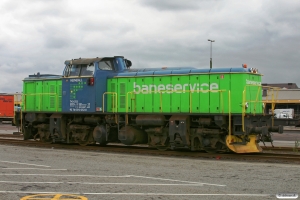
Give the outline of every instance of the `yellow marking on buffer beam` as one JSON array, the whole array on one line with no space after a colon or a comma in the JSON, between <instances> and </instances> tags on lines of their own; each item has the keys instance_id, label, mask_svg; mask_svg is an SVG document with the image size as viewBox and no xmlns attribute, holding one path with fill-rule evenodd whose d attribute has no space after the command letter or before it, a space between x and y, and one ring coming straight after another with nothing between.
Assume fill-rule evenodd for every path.
<instances>
[{"instance_id":1,"label":"yellow marking on buffer beam","mask_svg":"<svg viewBox=\"0 0 300 200\"><path fill-rule=\"evenodd\" d=\"M249 137L250 141L243 145L244 144L231 144L229 143L236 142L242 142L242 140L235 136L231 135L226 137L226 144L228 148L232 151L236 153L251 153L262 152L262 149L256 141L256 135L249 135Z\"/></svg>"}]
</instances>

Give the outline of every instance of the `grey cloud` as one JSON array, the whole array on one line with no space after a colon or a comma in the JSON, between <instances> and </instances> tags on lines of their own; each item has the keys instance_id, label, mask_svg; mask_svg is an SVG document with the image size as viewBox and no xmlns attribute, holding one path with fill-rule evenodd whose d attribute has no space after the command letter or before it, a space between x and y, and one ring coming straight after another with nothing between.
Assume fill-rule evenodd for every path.
<instances>
[{"instance_id":1,"label":"grey cloud","mask_svg":"<svg viewBox=\"0 0 300 200\"><path fill-rule=\"evenodd\" d=\"M155 8L156 9L162 11L175 10L173 11L191 10L196 10L200 8L200 2L205 2L207 1L189 0L172 0L168 1L158 0L140 0L141 4L144 5Z\"/></svg>"},{"instance_id":2,"label":"grey cloud","mask_svg":"<svg viewBox=\"0 0 300 200\"><path fill-rule=\"evenodd\" d=\"M250 5L243 10L245 2L236 5L236 1L229 1L229 5L223 1L181 1L177 0L171 1L147 0L129 1L123 4L115 4L100 3L104 7L94 7L89 10L90 5L63 1L40 3L42 1L33 1L29 0L15 5L14 1L7 1L5 6L0 6L3 16L7 19L13 19L16 25L3 21L3 28L0 34L0 54L1 62L0 69L6 70L1 77L3 82L0 86L0 92L11 92L7 86L13 77L16 83L11 90L21 91L22 78L37 72L55 74L61 74L64 67L64 61L68 59L83 57L112 56L119 55L124 56L133 62L133 67L139 68L156 67L178 67L189 66L203 68L209 68L210 48L209 38L217 41L213 43L213 68L238 67L245 63L250 67L258 68L264 75L263 82L295 82L300 86L298 74L298 59L300 51L298 45L300 38L298 33L300 14L300 4L295 1L264 1L260 4ZM81 7L85 7L85 11L80 13Z\"/></svg>"},{"instance_id":3,"label":"grey cloud","mask_svg":"<svg viewBox=\"0 0 300 200\"><path fill-rule=\"evenodd\" d=\"M48 48L64 48L70 46L70 42L64 37L60 37L50 36L46 38L45 45Z\"/></svg>"},{"instance_id":4,"label":"grey cloud","mask_svg":"<svg viewBox=\"0 0 300 200\"><path fill-rule=\"evenodd\" d=\"M108 21L105 19L96 19L98 20L92 19L84 19L86 20L82 20L78 25L78 29L85 32L98 32L102 33L102 32L106 33L108 32L112 32L116 34L126 34L127 32L134 31L135 29L134 25L128 23L122 20L116 20L112 19L109 21Z\"/></svg>"}]
</instances>

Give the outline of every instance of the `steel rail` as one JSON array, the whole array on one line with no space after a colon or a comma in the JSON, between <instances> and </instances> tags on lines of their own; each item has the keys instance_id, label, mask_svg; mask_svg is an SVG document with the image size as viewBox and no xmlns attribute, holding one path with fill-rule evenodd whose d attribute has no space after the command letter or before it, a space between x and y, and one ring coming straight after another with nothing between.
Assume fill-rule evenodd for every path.
<instances>
[{"instance_id":1,"label":"steel rail","mask_svg":"<svg viewBox=\"0 0 300 200\"><path fill-rule=\"evenodd\" d=\"M96 145L81 146L77 144L60 144L44 143L39 141L29 140L10 139L0 138L0 144L18 146L32 147L36 148L55 149L67 150L76 151L85 151L113 153L129 154L133 156L135 155L156 156L176 157L185 158L201 159L218 160L224 160L250 162L285 163L296 164L300 164L300 152L274 152L252 153L246 154L222 153L207 153L203 151L192 152L187 150L171 151L160 151L155 148L150 148L146 145L141 145L127 146L120 144L111 144L103 147Z\"/></svg>"}]
</instances>

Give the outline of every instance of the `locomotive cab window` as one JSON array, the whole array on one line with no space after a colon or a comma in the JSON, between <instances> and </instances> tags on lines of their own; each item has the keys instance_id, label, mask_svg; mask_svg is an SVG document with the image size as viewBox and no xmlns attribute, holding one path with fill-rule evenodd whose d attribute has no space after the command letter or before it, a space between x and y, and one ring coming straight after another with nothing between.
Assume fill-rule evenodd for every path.
<instances>
[{"instance_id":1,"label":"locomotive cab window","mask_svg":"<svg viewBox=\"0 0 300 200\"><path fill-rule=\"evenodd\" d=\"M65 76L75 76L79 77L84 76L93 76L94 72L94 64L92 63L88 64L86 64L72 65L68 66L68 70L65 71Z\"/></svg>"},{"instance_id":2,"label":"locomotive cab window","mask_svg":"<svg viewBox=\"0 0 300 200\"><path fill-rule=\"evenodd\" d=\"M81 71L80 76L92 76L94 73L94 63L91 63L87 65L81 65Z\"/></svg>"},{"instance_id":3,"label":"locomotive cab window","mask_svg":"<svg viewBox=\"0 0 300 200\"><path fill-rule=\"evenodd\" d=\"M70 68L69 72L69 76L79 76L81 68L81 66L79 65L72 65Z\"/></svg>"},{"instance_id":4,"label":"locomotive cab window","mask_svg":"<svg viewBox=\"0 0 300 200\"><path fill-rule=\"evenodd\" d=\"M109 60L101 60L99 63L99 69L102 70L114 70L113 67L113 65L111 61Z\"/></svg>"}]
</instances>

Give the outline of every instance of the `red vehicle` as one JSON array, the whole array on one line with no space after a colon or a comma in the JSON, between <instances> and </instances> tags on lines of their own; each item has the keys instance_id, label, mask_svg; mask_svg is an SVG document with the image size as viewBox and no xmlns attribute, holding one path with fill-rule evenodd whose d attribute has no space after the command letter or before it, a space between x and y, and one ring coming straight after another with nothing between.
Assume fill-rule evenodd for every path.
<instances>
[{"instance_id":1,"label":"red vehicle","mask_svg":"<svg viewBox=\"0 0 300 200\"><path fill-rule=\"evenodd\" d=\"M12 121L14 117L14 95L6 94L0 94L0 121Z\"/></svg>"}]
</instances>

